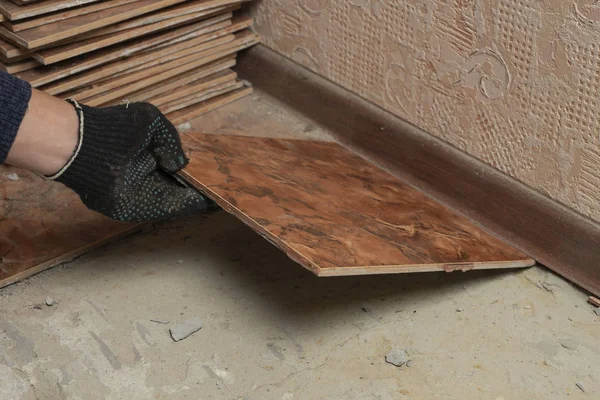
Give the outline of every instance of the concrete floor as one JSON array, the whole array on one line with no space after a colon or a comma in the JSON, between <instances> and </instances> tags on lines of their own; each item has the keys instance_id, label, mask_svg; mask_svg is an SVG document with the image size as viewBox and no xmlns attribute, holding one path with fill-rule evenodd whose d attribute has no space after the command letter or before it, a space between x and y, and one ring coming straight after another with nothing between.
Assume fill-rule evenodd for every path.
<instances>
[{"instance_id":1,"label":"concrete floor","mask_svg":"<svg viewBox=\"0 0 600 400\"><path fill-rule=\"evenodd\" d=\"M49 270L0 291L0 399L470 399L598 399L600 394L600 319L586 302L586 294L541 267L514 271L483 271L332 278L316 278L233 217L220 211L209 216L155 225L141 233L96 251L66 265ZM257 111L290 126L279 133L324 138L327 134L274 106L267 98L258 95L202 119L205 130L246 126L266 129L264 120L256 116ZM204 328L181 342L173 342L168 332L169 325L197 316L204 318ZM385 362L385 356L392 348L405 349L413 360L411 366L398 368ZM47 295L59 301L51 307L44 304ZM171 321L165 325L150 320Z\"/></svg>"}]
</instances>

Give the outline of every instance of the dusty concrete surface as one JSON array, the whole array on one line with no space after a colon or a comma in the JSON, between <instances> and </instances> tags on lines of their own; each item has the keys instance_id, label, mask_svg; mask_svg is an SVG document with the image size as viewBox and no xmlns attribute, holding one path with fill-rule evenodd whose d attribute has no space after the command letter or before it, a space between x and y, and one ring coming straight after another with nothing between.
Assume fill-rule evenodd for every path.
<instances>
[{"instance_id":1,"label":"dusty concrete surface","mask_svg":"<svg viewBox=\"0 0 600 400\"><path fill-rule=\"evenodd\" d=\"M51 270L0 291L0 399L402 399L523 399L598 398L600 391L600 319L585 302L585 295L558 277L538 268L515 272L477 272L318 279L302 269L236 219L222 212L208 217L170 223L105 248L68 265ZM169 326L198 315L204 320L204 328L181 342L174 343L168 332ZM385 355L393 348L407 349L413 366L398 368L385 362ZM59 302L51 308L43 303L48 295ZM577 388L576 382L583 383L586 393ZM164 325L150 320L171 321Z\"/></svg>"},{"instance_id":2,"label":"dusty concrete surface","mask_svg":"<svg viewBox=\"0 0 600 400\"><path fill-rule=\"evenodd\" d=\"M585 294L543 268L498 272L439 273L339 278L315 278L233 217L221 212L209 216L156 225L145 232L94 252L74 262L37 275L0 291L0 399L403 399L597 399L600 394L600 319L585 301ZM207 117L201 122L206 131L219 130L219 124L269 128L260 118L244 113L242 102L223 110L220 118ZM326 139L325 134L272 108L267 101L259 96L246 100L281 123L289 123L286 134L307 134ZM170 337L169 326L198 316L205 322L202 329L176 344ZM412 362L399 368L386 362L385 357L392 349L406 350ZM48 296L58 302L51 307L44 304Z\"/></svg>"}]
</instances>

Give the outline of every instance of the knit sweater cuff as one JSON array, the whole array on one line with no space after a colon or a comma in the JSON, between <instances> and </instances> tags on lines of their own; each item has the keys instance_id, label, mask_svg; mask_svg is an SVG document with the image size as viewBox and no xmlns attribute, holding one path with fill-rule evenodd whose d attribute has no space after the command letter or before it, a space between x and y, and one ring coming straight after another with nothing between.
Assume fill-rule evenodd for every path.
<instances>
[{"instance_id":1,"label":"knit sweater cuff","mask_svg":"<svg viewBox=\"0 0 600 400\"><path fill-rule=\"evenodd\" d=\"M31 87L28 83L10 75L0 70L0 164L3 164L14 141L28 106L31 96L32 91Z\"/></svg>"}]
</instances>

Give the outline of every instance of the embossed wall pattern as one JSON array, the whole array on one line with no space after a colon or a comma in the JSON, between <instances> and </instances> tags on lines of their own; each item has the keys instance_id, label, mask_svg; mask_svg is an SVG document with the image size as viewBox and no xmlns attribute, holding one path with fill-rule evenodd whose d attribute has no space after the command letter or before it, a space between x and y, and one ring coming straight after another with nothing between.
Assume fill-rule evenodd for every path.
<instances>
[{"instance_id":1,"label":"embossed wall pattern","mask_svg":"<svg viewBox=\"0 0 600 400\"><path fill-rule=\"evenodd\" d=\"M251 10L256 20L256 26L266 45L491 165L560 202L598 221L600 217L600 5L593 0L337 0L261 0Z\"/></svg>"}]
</instances>

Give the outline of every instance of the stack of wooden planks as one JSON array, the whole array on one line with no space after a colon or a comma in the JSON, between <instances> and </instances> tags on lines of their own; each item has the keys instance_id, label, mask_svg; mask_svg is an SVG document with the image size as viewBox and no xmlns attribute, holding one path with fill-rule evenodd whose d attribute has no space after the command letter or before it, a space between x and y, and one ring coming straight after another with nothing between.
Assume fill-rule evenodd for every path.
<instances>
[{"instance_id":1,"label":"stack of wooden planks","mask_svg":"<svg viewBox=\"0 0 600 400\"><path fill-rule=\"evenodd\" d=\"M28 82L34 87L61 98L72 98L90 106L108 106L126 102L147 101L157 106L176 125L247 95L252 89L248 83L239 79L231 68L236 64L236 53L259 42L258 36L250 30L252 19L233 15L244 0L0 0L0 68Z\"/></svg>"}]
</instances>

